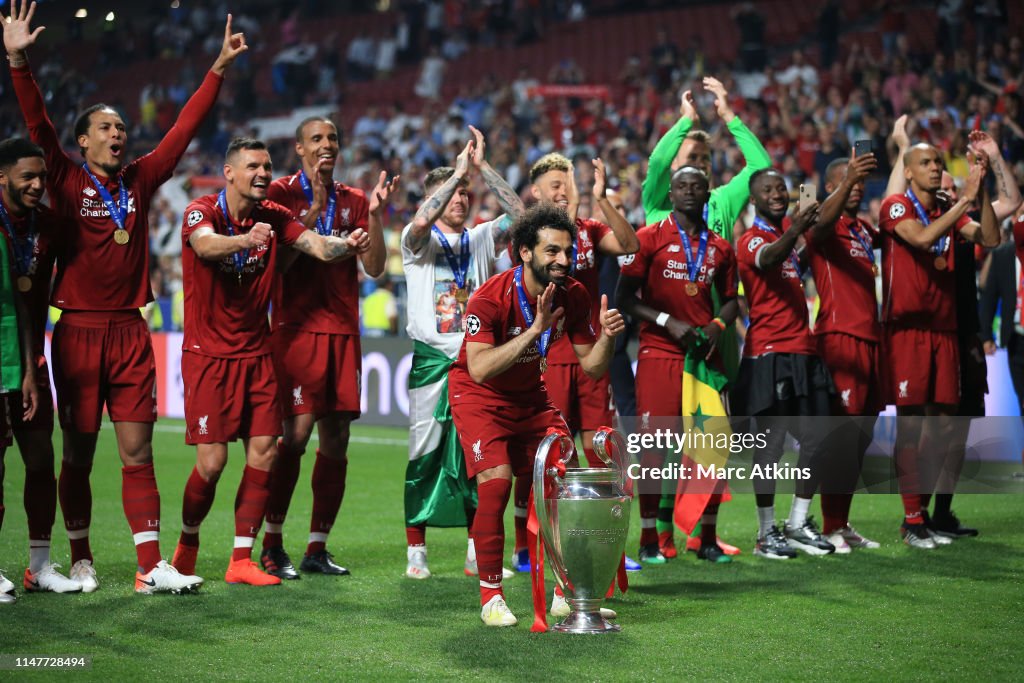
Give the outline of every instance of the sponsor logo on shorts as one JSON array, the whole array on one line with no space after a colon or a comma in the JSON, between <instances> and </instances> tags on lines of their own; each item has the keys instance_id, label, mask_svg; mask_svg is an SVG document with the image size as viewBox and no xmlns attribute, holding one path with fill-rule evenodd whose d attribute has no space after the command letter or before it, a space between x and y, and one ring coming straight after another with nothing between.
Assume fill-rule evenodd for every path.
<instances>
[{"instance_id":1,"label":"sponsor logo on shorts","mask_svg":"<svg viewBox=\"0 0 1024 683\"><path fill-rule=\"evenodd\" d=\"M909 398L908 388L909 380L904 380L899 382L898 391L898 398Z\"/></svg>"},{"instance_id":2,"label":"sponsor logo on shorts","mask_svg":"<svg viewBox=\"0 0 1024 683\"><path fill-rule=\"evenodd\" d=\"M474 462L479 462L483 460L483 456L481 448L481 440L477 440L472 446L473 451L474 455Z\"/></svg>"},{"instance_id":3,"label":"sponsor logo on shorts","mask_svg":"<svg viewBox=\"0 0 1024 683\"><path fill-rule=\"evenodd\" d=\"M903 216L906 211L905 207L902 203L896 202L891 205L889 211L889 217L892 219L897 219Z\"/></svg>"},{"instance_id":4,"label":"sponsor logo on shorts","mask_svg":"<svg viewBox=\"0 0 1024 683\"><path fill-rule=\"evenodd\" d=\"M304 405L302 394L302 385L292 388L293 405L297 406Z\"/></svg>"},{"instance_id":5,"label":"sponsor logo on shorts","mask_svg":"<svg viewBox=\"0 0 1024 683\"><path fill-rule=\"evenodd\" d=\"M841 393L841 399L844 407L849 407L850 405L851 393L851 389L844 389Z\"/></svg>"},{"instance_id":6,"label":"sponsor logo on shorts","mask_svg":"<svg viewBox=\"0 0 1024 683\"><path fill-rule=\"evenodd\" d=\"M480 331L481 323L479 319L475 314L470 314L465 320L466 331L472 336L475 336Z\"/></svg>"},{"instance_id":7,"label":"sponsor logo on shorts","mask_svg":"<svg viewBox=\"0 0 1024 683\"><path fill-rule=\"evenodd\" d=\"M650 411L644 411L641 416L641 421L640 428L645 430L649 429Z\"/></svg>"},{"instance_id":8,"label":"sponsor logo on shorts","mask_svg":"<svg viewBox=\"0 0 1024 683\"><path fill-rule=\"evenodd\" d=\"M198 431L199 435L209 435L208 426L208 415L204 415L199 418L198 423Z\"/></svg>"}]
</instances>

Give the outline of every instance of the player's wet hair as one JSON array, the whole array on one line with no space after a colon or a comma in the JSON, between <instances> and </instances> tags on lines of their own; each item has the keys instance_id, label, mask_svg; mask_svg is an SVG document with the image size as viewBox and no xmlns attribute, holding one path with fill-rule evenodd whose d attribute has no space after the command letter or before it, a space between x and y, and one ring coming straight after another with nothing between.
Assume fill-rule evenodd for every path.
<instances>
[{"instance_id":1,"label":"player's wet hair","mask_svg":"<svg viewBox=\"0 0 1024 683\"><path fill-rule=\"evenodd\" d=\"M25 138L17 137L4 140L0 143L0 170L5 172L17 163L20 159L30 157L37 157L45 159L45 155L41 147Z\"/></svg>"},{"instance_id":2,"label":"player's wet hair","mask_svg":"<svg viewBox=\"0 0 1024 683\"><path fill-rule=\"evenodd\" d=\"M454 175L455 168L445 166L432 169L426 176L424 180L424 189L427 196L431 195L438 187L447 181ZM464 177L460 182L460 186L468 186L469 182L468 178Z\"/></svg>"},{"instance_id":3,"label":"player's wet hair","mask_svg":"<svg viewBox=\"0 0 1024 683\"><path fill-rule=\"evenodd\" d=\"M780 173L773 168L765 168L754 172L751 177L748 184L748 190L752 195L755 185L763 178L772 175L782 177Z\"/></svg>"},{"instance_id":4,"label":"player's wet hair","mask_svg":"<svg viewBox=\"0 0 1024 683\"><path fill-rule=\"evenodd\" d=\"M329 118L325 116L310 116L301 121L296 128L295 133L296 142L302 143L304 139L304 128L309 124L315 122L324 122L334 127L335 131L340 133L336 124Z\"/></svg>"},{"instance_id":5,"label":"player's wet hair","mask_svg":"<svg viewBox=\"0 0 1024 683\"><path fill-rule=\"evenodd\" d=\"M230 164L234 157L242 150L267 150L266 144L262 141L254 138L244 137L236 137L231 140L227 148L225 155L225 162Z\"/></svg>"},{"instance_id":6,"label":"player's wet hair","mask_svg":"<svg viewBox=\"0 0 1024 683\"><path fill-rule=\"evenodd\" d=\"M518 217L514 222L511 228L512 242L512 255L515 262L520 262L519 251L524 246L531 250L538 244L538 235L539 231L546 228L566 231L570 234L571 242L576 243L576 228L575 224L564 209L552 204L542 202L533 205Z\"/></svg>"},{"instance_id":7,"label":"player's wet hair","mask_svg":"<svg viewBox=\"0 0 1024 683\"><path fill-rule=\"evenodd\" d=\"M824 179L826 183L833 182L833 175L837 173L840 169L844 169L847 164L849 163L850 159L846 157L842 157L834 160L828 164L825 170ZM834 182L838 183L838 179Z\"/></svg>"},{"instance_id":8,"label":"player's wet hair","mask_svg":"<svg viewBox=\"0 0 1024 683\"><path fill-rule=\"evenodd\" d=\"M537 179L546 173L553 170L557 171L570 172L573 170L571 161L563 155L558 153L550 153L543 156L534 163L530 170L529 177L531 183L535 183Z\"/></svg>"},{"instance_id":9,"label":"player's wet hair","mask_svg":"<svg viewBox=\"0 0 1024 683\"><path fill-rule=\"evenodd\" d=\"M115 108L105 103L98 103L87 108L77 118L74 125L74 133L76 141L81 135L87 135L91 122L91 115L99 111L108 110L118 113Z\"/></svg>"}]
</instances>

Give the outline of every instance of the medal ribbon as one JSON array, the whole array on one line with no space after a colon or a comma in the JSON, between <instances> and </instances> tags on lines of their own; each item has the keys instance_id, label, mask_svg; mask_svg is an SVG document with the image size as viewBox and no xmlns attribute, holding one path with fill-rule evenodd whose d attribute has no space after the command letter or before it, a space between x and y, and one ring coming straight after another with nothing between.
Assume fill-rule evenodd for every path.
<instances>
[{"instance_id":1,"label":"medal ribbon","mask_svg":"<svg viewBox=\"0 0 1024 683\"><path fill-rule=\"evenodd\" d=\"M322 216L318 216L316 222L316 230L320 235L329 236L333 234L333 226L335 217L336 201L336 193L333 181L328 192L328 200L326 208L326 223ZM303 169L299 171L299 180L303 191L310 205L312 205L314 197L312 187L308 178L305 174Z\"/></svg>"},{"instance_id":2,"label":"medal ribbon","mask_svg":"<svg viewBox=\"0 0 1024 683\"><path fill-rule=\"evenodd\" d=\"M696 262L694 259L692 248L689 237L684 231L673 213L671 215L674 223L679 233L687 263L687 278L689 282L696 282L701 268L703 267L705 261L709 232L705 224L701 230Z\"/></svg>"},{"instance_id":3,"label":"medal ribbon","mask_svg":"<svg viewBox=\"0 0 1024 683\"><path fill-rule=\"evenodd\" d=\"M221 190L218 196L218 205L225 218L228 234L233 237L236 234L229 215L226 202L226 190ZM235 264L235 268L240 280L244 267L249 255L249 249L247 248L240 252L236 252L232 255Z\"/></svg>"},{"instance_id":4,"label":"medal ribbon","mask_svg":"<svg viewBox=\"0 0 1024 683\"><path fill-rule=\"evenodd\" d=\"M519 306L525 322L528 327L534 323L535 318L533 310L528 301L523 285L522 279L523 265L518 265L514 272L514 278ZM549 328L543 332L538 340L535 344L535 347L542 358L548 354L551 329Z\"/></svg>"},{"instance_id":5,"label":"medal ribbon","mask_svg":"<svg viewBox=\"0 0 1024 683\"><path fill-rule=\"evenodd\" d=\"M753 222L756 227L781 237L781 234L778 229L773 226L759 216L755 216ZM802 273L797 255L795 250L792 250L789 258L798 275L802 278Z\"/></svg>"},{"instance_id":6,"label":"medal ribbon","mask_svg":"<svg viewBox=\"0 0 1024 683\"><path fill-rule=\"evenodd\" d=\"M860 244L867 254L870 263L874 266L875 262L875 256L874 251L869 240L864 239L859 220L855 219L850 228L850 233Z\"/></svg>"},{"instance_id":7,"label":"medal ribbon","mask_svg":"<svg viewBox=\"0 0 1024 683\"><path fill-rule=\"evenodd\" d=\"M458 260L445 235L436 225L432 225L432 230L437 236L443 249L450 268L452 270L456 285L461 289L466 287L466 281L468 273L470 256L469 236L467 230L463 230L460 237L460 251Z\"/></svg>"},{"instance_id":8,"label":"medal ribbon","mask_svg":"<svg viewBox=\"0 0 1024 683\"><path fill-rule=\"evenodd\" d=\"M117 205L107 189L91 171L85 162L83 168L92 181L105 205L113 221L118 229L125 230L126 221L128 214L128 196L124 186L122 177L118 174L119 196Z\"/></svg>"},{"instance_id":9,"label":"medal ribbon","mask_svg":"<svg viewBox=\"0 0 1024 683\"><path fill-rule=\"evenodd\" d=\"M930 225L931 221L923 206L913 192L911 188L907 188L906 195L913 204L919 219L925 227ZM931 249L936 256L942 256L946 251L948 244L948 236L943 236L935 243Z\"/></svg>"},{"instance_id":10,"label":"medal ribbon","mask_svg":"<svg viewBox=\"0 0 1024 683\"><path fill-rule=\"evenodd\" d=\"M34 271L34 258L35 246L39 236L35 231L36 211L30 211L30 219L27 239L18 238L6 209L0 201L0 219L9 237L15 253L18 275L31 275Z\"/></svg>"}]
</instances>

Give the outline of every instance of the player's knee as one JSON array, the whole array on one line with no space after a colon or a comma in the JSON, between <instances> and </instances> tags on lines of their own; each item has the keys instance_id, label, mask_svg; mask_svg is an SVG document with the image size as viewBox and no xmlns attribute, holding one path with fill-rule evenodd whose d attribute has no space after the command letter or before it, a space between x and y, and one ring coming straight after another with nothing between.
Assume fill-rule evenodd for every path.
<instances>
[{"instance_id":1,"label":"player's knee","mask_svg":"<svg viewBox=\"0 0 1024 683\"><path fill-rule=\"evenodd\" d=\"M503 464L479 472L476 476L478 485L494 479L503 479L511 482L513 477L510 465Z\"/></svg>"}]
</instances>

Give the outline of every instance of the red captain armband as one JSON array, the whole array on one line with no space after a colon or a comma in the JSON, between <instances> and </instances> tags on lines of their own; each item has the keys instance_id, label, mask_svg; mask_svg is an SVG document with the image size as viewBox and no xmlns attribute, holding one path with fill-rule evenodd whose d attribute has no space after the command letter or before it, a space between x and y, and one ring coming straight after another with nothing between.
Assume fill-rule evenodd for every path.
<instances>
[{"instance_id":1,"label":"red captain armband","mask_svg":"<svg viewBox=\"0 0 1024 683\"><path fill-rule=\"evenodd\" d=\"M720 318L716 317L711 321L719 327L722 332L726 329L726 324Z\"/></svg>"}]
</instances>

